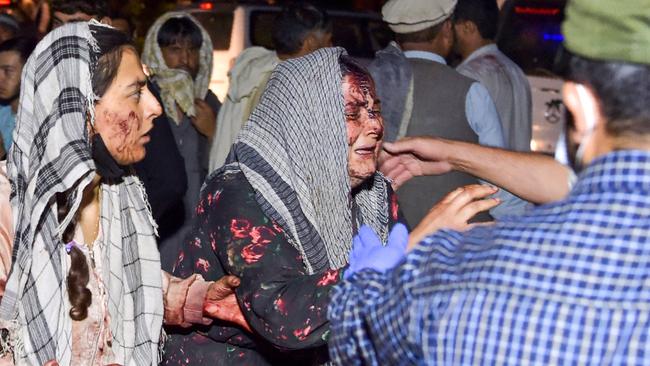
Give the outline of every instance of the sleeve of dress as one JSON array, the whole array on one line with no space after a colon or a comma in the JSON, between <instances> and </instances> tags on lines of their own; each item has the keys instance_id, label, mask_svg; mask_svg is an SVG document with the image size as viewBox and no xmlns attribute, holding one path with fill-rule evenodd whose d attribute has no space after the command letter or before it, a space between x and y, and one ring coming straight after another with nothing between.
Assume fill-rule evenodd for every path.
<instances>
[{"instance_id":1,"label":"sleeve of dress","mask_svg":"<svg viewBox=\"0 0 650 366\"><path fill-rule=\"evenodd\" d=\"M212 282L205 281L201 275L197 274L192 275L186 278L181 278L175 277L166 272L162 271L163 281L164 323L167 325L179 325L184 327L188 327L192 324L201 324L206 325L210 324L212 320L203 316L203 305L206 294L209 287Z\"/></svg>"},{"instance_id":2,"label":"sleeve of dress","mask_svg":"<svg viewBox=\"0 0 650 366\"><path fill-rule=\"evenodd\" d=\"M254 332L279 348L288 350L311 348L326 344L328 335L327 309L330 287L339 281L341 270L329 270L323 273L307 274L300 254L287 240L281 228L265 216L257 204L253 190L244 178L228 185L223 191L206 185L196 212L205 219L203 236L208 238L210 244L202 243L203 252L192 259L195 274L211 270L216 256L226 273L238 276L242 282L236 290L237 298L246 320ZM206 253L205 248L211 248L212 253ZM212 279L212 276L203 274L205 278Z\"/></svg>"}]
</instances>

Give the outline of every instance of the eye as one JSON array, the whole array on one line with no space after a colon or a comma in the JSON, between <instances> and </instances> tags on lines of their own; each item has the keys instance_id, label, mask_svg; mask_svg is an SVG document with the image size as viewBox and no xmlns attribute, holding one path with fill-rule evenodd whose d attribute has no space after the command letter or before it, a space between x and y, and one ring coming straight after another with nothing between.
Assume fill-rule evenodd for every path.
<instances>
[{"instance_id":1,"label":"eye","mask_svg":"<svg viewBox=\"0 0 650 366\"><path fill-rule=\"evenodd\" d=\"M138 89L136 92L131 95L136 101L137 102L139 102L142 95L142 89Z\"/></svg>"}]
</instances>

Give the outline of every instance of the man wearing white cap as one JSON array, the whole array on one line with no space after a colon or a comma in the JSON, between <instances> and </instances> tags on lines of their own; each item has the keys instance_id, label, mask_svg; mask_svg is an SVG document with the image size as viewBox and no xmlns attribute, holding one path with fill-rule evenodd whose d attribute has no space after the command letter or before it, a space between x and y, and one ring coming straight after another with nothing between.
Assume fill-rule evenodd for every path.
<instances>
[{"instance_id":1,"label":"man wearing white cap","mask_svg":"<svg viewBox=\"0 0 650 366\"><path fill-rule=\"evenodd\" d=\"M396 34L396 42L392 42L387 48L379 52L369 69L376 83L378 96L381 100L385 126L385 140L390 142L405 136L435 136L450 139L471 142L494 147L505 147L504 135L496 108L487 90L478 82L460 74L446 64L445 59L451 52L454 40L451 18L457 0L389 0L382 9L383 19ZM438 176L417 177L404 184L398 192L401 207L408 222L412 224L419 223L432 206L448 192L465 185L477 183L477 179L467 174L455 171ZM498 195L503 203L490 211L495 218L524 212L527 203L502 190ZM489 217L478 217L482 222Z\"/></svg>"}]
</instances>

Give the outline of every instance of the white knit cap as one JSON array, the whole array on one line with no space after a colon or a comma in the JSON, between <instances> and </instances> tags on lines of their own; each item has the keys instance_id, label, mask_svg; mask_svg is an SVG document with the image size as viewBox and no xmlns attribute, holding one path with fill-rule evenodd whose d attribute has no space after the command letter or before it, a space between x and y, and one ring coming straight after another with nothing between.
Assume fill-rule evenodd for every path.
<instances>
[{"instance_id":1,"label":"white knit cap","mask_svg":"<svg viewBox=\"0 0 650 366\"><path fill-rule=\"evenodd\" d=\"M409 33L416 32L441 23L451 16L458 0L390 0L383 6L382 11L383 19L394 32L399 33Z\"/></svg>"}]
</instances>

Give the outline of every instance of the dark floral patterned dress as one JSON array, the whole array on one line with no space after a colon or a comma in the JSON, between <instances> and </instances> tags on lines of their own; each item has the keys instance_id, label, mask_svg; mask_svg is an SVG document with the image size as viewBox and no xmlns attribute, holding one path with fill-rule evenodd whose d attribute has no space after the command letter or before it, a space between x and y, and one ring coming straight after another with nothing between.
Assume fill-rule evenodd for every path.
<instances>
[{"instance_id":1,"label":"dark floral patterned dress","mask_svg":"<svg viewBox=\"0 0 650 366\"><path fill-rule=\"evenodd\" d=\"M166 343L163 365L306 365L323 363L328 359L326 346L329 330L327 311L330 288L339 281L345 268L307 275L300 253L286 240L281 227L266 217L259 207L252 188L241 172L220 175L207 181L196 210L197 215L192 238L186 242L174 267L174 274L183 278L197 272L207 280L217 280L225 274L240 276L241 283L236 292L239 304L249 325L257 334L252 335L235 326L216 321L211 325L190 329L166 329L169 335ZM389 197L391 204L391 227L399 218L396 197L391 190Z\"/></svg>"}]
</instances>

